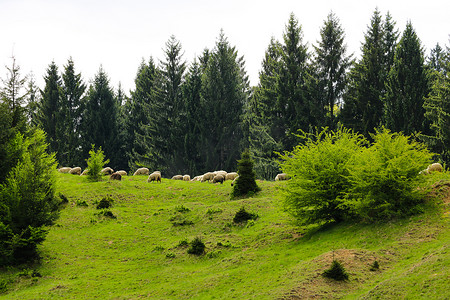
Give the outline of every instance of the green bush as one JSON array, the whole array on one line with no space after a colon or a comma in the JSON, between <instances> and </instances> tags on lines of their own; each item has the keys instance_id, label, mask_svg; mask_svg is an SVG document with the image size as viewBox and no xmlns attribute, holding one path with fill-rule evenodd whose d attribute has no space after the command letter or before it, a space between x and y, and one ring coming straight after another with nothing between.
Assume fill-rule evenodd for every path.
<instances>
[{"instance_id":1,"label":"green bush","mask_svg":"<svg viewBox=\"0 0 450 300\"><path fill-rule=\"evenodd\" d=\"M105 156L103 151L101 147L96 151L95 152L95 147L96 146L92 145L92 149L89 152L90 157L86 160L88 168L87 176L89 180L94 181L100 181L102 177L101 172L105 164L109 163L109 159L105 160Z\"/></svg>"},{"instance_id":2,"label":"green bush","mask_svg":"<svg viewBox=\"0 0 450 300\"><path fill-rule=\"evenodd\" d=\"M341 127L336 132L325 130L316 134L305 134L301 136L305 142L297 146L292 152L288 152L281 156L284 161L281 164L282 170L291 177L283 188L285 208L303 224L308 224L348 220L362 220L366 221L383 220L406 216L420 211L421 196L417 187L421 178L418 173L429 164L432 156L423 144L414 141L410 138L398 133L392 133L386 129L377 132L372 137L374 141L371 145L360 135Z\"/></svg>"},{"instance_id":3,"label":"green bush","mask_svg":"<svg viewBox=\"0 0 450 300\"><path fill-rule=\"evenodd\" d=\"M325 270L322 274L324 277L340 281L348 280L348 275L344 267L337 260L333 260L332 265L329 269Z\"/></svg>"},{"instance_id":4,"label":"green bush","mask_svg":"<svg viewBox=\"0 0 450 300\"><path fill-rule=\"evenodd\" d=\"M205 250L205 245L202 240L198 237L196 237L190 244L190 246L187 251L188 254L200 255L204 254Z\"/></svg>"},{"instance_id":5,"label":"green bush","mask_svg":"<svg viewBox=\"0 0 450 300\"><path fill-rule=\"evenodd\" d=\"M423 197L417 188L419 183L424 178L418 174L430 163L432 155L425 146L400 133L391 133L387 128L377 132L373 136L374 141L370 148L364 149L354 160L350 170L352 186L348 193L349 205L355 214L366 221L386 220L398 217L404 217L419 212Z\"/></svg>"},{"instance_id":6,"label":"green bush","mask_svg":"<svg viewBox=\"0 0 450 300\"><path fill-rule=\"evenodd\" d=\"M241 207L239 211L237 211L233 219L234 224L235 223L238 223L245 222L249 220L256 220L258 217L258 215L254 213L250 213L246 211L244 207Z\"/></svg>"},{"instance_id":7,"label":"green bush","mask_svg":"<svg viewBox=\"0 0 450 300\"><path fill-rule=\"evenodd\" d=\"M284 173L288 174L291 178L282 189L284 196L284 205L286 210L298 219L300 223L309 224L323 222L340 221L348 217L349 210L345 202L346 196L351 187L349 167L353 158L362 151L362 147L368 143L363 136L341 127L336 132L325 129L315 134L302 133L299 137L305 142L296 146L292 152L287 152L281 156L282 160L281 167Z\"/></svg>"},{"instance_id":8,"label":"green bush","mask_svg":"<svg viewBox=\"0 0 450 300\"><path fill-rule=\"evenodd\" d=\"M233 189L231 195L232 198L243 196L245 196L252 192L255 193L261 191L256 182L256 176L253 167L254 163L250 157L248 150L247 150L242 153L241 158L238 162L238 172L239 176L236 180L235 184L233 185Z\"/></svg>"},{"instance_id":9,"label":"green bush","mask_svg":"<svg viewBox=\"0 0 450 300\"><path fill-rule=\"evenodd\" d=\"M98 209L106 209L112 207L114 200L110 197L112 196L105 196L99 201L96 207Z\"/></svg>"}]
</instances>

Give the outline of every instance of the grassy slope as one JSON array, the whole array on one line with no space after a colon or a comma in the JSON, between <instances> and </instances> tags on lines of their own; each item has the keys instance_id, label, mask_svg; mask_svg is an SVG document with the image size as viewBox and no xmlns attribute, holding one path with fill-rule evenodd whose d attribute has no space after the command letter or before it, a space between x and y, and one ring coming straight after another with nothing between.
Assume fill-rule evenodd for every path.
<instances>
[{"instance_id":1,"label":"grassy slope","mask_svg":"<svg viewBox=\"0 0 450 300\"><path fill-rule=\"evenodd\" d=\"M284 182L258 182L263 189L254 199L229 200L230 182L216 185L206 183L163 180L163 184L147 183L145 176L127 177L121 182L108 182L88 183L85 178L68 174L58 174L58 190L69 198L69 202L41 248L43 259L39 265L27 267L37 271L43 277L32 277L30 271L22 271L23 267L9 268L0 273L0 282L6 282L8 290L0 298L11 299L57 299L106 298L129 299L143 298L162 299L240 299L315 298L446 299L450 296L447 287L450 275L449 244L450 240L448 202L438 208L429 207L424 214L385 224L343 224L326 228L307 228L295 226L289 216L281 210L277 187ZM320 274L330 265L333 258L341 260L350 275L349 282L337 283L323 278ZM109 193L116 201L111 210L118 219L112 219L97 216L94 203ZM206 255L198 257L187 254L186 247L179 246L180 241L189 241L198 236L206 243ZM235 226L232 221L234 214L242 206L260 216L256 221L247 225ZM376 259L380 264L380 271L369 271L370 266ZM173 222L191 221L194 225L174 226ZM87 200L88 207L77 206L76 201ZM447 191L444 185L440 192Z\"/></svg>"}]
</instances>

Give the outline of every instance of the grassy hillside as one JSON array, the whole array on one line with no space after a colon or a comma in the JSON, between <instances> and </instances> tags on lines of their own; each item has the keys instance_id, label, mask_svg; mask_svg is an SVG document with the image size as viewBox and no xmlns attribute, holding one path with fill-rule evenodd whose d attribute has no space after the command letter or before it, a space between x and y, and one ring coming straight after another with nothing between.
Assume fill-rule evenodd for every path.
<instances>
[{"instance_id":1,"label":"grassy hillside","mask_svg":"<svg viewBox=\"0 0 450 300\"><path fill-rule=\"evenodd\" d=\"M449 299L448 287L450 275L449 246L450 242L449 215L450 187L444 183L450 182L447 174L439 175L448 179L433 187L430 199L426 211L420 215L383 224L343 224L325 227L298 227L288 215L282 211L277 188L285 182L258 182L263 190L251 199L230 200L230 182L215 185L206 183L163 180L162 184L146 183L146 176L125 177L121 182L106 182L90 183L84 177L58 173L58 191L70 200L41 247L42 259L39 264L7 268L0 271L1 299L238 299L302 299L306 298L381 299ZM348 282L335 282L319 275L331 265L333 258L342 262L350 276ZM188 255L186 243L191 241L198 236L206 243L206 254L201 256ZM233 224L233 217L241 207L259 215L258 219L239 225ZM104 216L95 206L106 194L115 200L110 210L114 217ZM376 259L381 268L371 272L370 267ZM429 176L429 186L440 178Z\"/></svg>"}]
</instances>

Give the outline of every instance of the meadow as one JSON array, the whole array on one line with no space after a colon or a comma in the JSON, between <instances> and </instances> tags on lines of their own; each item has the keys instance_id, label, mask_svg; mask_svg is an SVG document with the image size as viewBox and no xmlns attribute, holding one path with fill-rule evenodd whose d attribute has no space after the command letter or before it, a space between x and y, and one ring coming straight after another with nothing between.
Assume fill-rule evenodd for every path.
<instances>
[{"instance_id":1,"label":"meadow","mask_svg":"<svg viewBox=\"0 0 450 300\"><path fill-rule=\"evenodd\" d=\"M422 188L428 191L424 213L407 218L376 224L343 223L324 226L299 226L282 208L282 200L278 189L286 182L258 181L262 191L249 198L230 200L231 187L229 180L223 184L214 184L163 179L162 183L146 183L147 176L126 176L120 181L89 182L85 177L58 173L57 192L69 199L55 224L51 226L45 242L39 246L41 260L33 264L0 269L0 299L309 299L449 299L448 288L450 275L449 232L450 175L446 173L428 176ZM349 273L349 281L338 282L321 276L322 272L330 266L334 258L340 261ZM190 242L198 236L206 245L205 254L198 256L186 253ZM258 219L237 224L232 221L234 216L241 207L258 215ZM113 206L105 210L96 209L96 205L105 197L113 199ZM380 269L370 270L376 260Z\"/></svg>"}]
</instances>

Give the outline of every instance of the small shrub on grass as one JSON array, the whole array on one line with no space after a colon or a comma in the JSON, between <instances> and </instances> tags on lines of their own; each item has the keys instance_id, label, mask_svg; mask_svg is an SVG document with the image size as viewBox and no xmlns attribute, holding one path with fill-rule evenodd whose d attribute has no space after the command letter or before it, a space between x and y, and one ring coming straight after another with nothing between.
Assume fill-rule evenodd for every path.
<instances>
[{"instance_id":1,"label":"small shrub on grass","mask_svg":"<svg viewBox=\"0 0 450 300\"><path fill-rule=\"evenodd\" d=\"M60 204L63 205L63 204L67 204L69 202L68 198L64 195L65 194L59 193L59 196L61 200Z\"/></svg>"},{"instance_id":2,"label":"small shrub on grass","mask_svg":"<svg viewBox=\"0 0 450 300\"><path fill-rule=\"evenodd\" d=\"M233 219L234 224L235 223L238 223L245 222L249 220L256 220L258 217L258 215L254 213L250 213L246 211L244 207L241 207L239 211L237 212L236 213Z\"/></svg>"},{"instance_id":3,"label":"small shrub on grass","mask_svg":"<svg viewBox=\"0 0 450 300\"><path fill-rule=\"evenodd\" d=\"M370 271L375 271L379 270L379 264L377 260L373 261L375 262L370 266Z\"/></svg>"},{"instance_id":4,"label":"small shrub on grass","mask_svg":"<svg viewBox=\"0 0 450 300\"><path fill-rule=\"evenodd\" d=\"M196 237L190 244L190 246L187 251L188 254L199 255L201 255L205 253L205 245L203 241L198 237Z\"/></svg>"},{"instance_id":5,"label":"small shrub on grass","mask_svg":"<svg viewBox=\"0 0 450 300\"><path fill-rule=\"evenodd\" d=\"M0 294L3 293L7 292L8 288L8 282L5 280L0 280Z\"/></svg>"},{"instance_id":6,"label":"small shrub on grass","mask_svg":"<svg viewBox=\"0 0 450 300\"><path fill-rule=\"evenodd\" d=\"M170 252L166 253L166 258L175 258L176 256L173 252Z\"/></svg>"},{"instance_id":7,"label":"small shrub on grass","mask_svg":"<svg viewBox=\"0 0 450 300\"><path fill-rule=\"evenodd\" d=\"M180 226L193 225L194 223L193 221L186 219L186 217L182 215L178 214L171 218L170 219L170 220L173 226Z\"/></svg>"},{"instance_id":8,"label":"small shrub on grass","mask_svg":"<svg viewBox=\"0 0 450 300\"><path fill-rule=\"evenodd\" d=\"M89 152L90 157L86 160L88 168L87 177L89 180L94 181L100 181L102 177L101 172L105 164L109 163L109 159L105 160L105 156L103 151L101 147L96 151L95 152L95 147L96 146L92 145L92 148Z\"/></svg>"},{"instance_id":9,"label":"small shrub on grass","mask_svg":"<svg viewBox=\"0 0 450 300\"><path fill-rule=\"evenodd\" d=\"M88 205L88 203L84 200L77 200L76 203L77 206L83 207L87 207Z\"/></svg>"},{"instance_id":10,"label":"small shrub on grass","mask_svg":"<svg viewBox=\"0 0 450 300\"><path fill-rule=\"evenodd\" d=\"M187 247L189 244L187 240L185 239L183 240L181 240L177 246L178 247Z\"/></svg>"},{"instance_id":11,"label":"small shrub on grass","mask_svg":"<svg viewBox=\"0 0 450 300\"><path fill-rule=\"evenodd\" d=\"M180 205L175 207L175 211L182 213L186 213L191 211L191 210L183 205Z\"/></svg>"},{"instance_id":12,"label":"small shrub on grass","mask_svg":"<svg viewBox=\"0 0 450 300\"><path fill-rule=\"evenodd\" d=\"M323 272L322 274L324 277L340 281L348 280L348 275L344 267L337 260L333 260L331 267Z\"/></svg>"},{"instance_id":13,"label":"small shrub on grass","mask_svg":"<svg viewBox=\"0 0 450 300\"><path fill-rule=\"evenodd\" d=\"M107 197L103 197L99 202L96 207L98 209L106 209L111 207L114 201L115 200L110 197L112 196L105 196Z\"/></svg>"},{"instance_id":14,"label":"small shrub on grass","mask_svg":"<svg viewBox=\"0 0 450 300\"><path fill-rule=\"evenodd\" d=\"M253 194L261 190L259 186L257 185L256 181L256 177L255 173L253 169L254 163L250 156L248 149L242 153L241 158L238 162L238 172L239 176L236 180L235 184L233 185L233 189L231 194L231 198L234 198L244 196L249 196L249 194Z\"/></svg>"}]
</instances>

